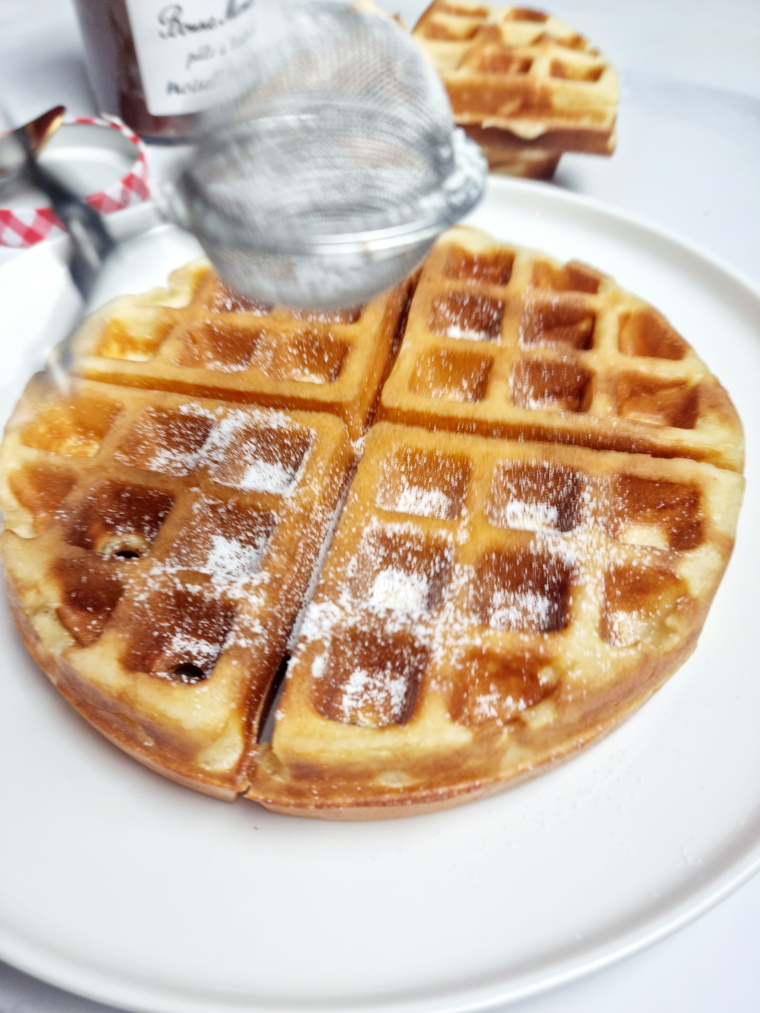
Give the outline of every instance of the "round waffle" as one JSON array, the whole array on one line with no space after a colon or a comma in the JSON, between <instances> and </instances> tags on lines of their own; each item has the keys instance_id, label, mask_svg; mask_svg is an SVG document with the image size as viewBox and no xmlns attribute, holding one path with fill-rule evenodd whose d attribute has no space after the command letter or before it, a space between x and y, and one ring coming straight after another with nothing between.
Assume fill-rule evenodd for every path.
<instances>
[{"instance_id":1,"label":"round waffle","mask_svg":"<svg viewBox=\"0 0 760 1013\"><path fill-rule=\"evenodd\" d=\"M28 648L55 685L94 726L140 761L188 786L228 799L242 793L276 811L336 818L390 816L441 808L493 792L543 770L607 732L646 700L693 650L732 548L742 489L742 430L730 400L706 366L660 314L597 271L580 264L561 264L467 228L443 236L418 278L367 305L335 314L297 314L237 301L201 263L175 273L167 288L113 302L84 323L75 347L76 385L65 395L42 376L32 378L8 424L0 453L0 494L6 524L0 543L13 615Z\"/></svg>"}]
</instances>

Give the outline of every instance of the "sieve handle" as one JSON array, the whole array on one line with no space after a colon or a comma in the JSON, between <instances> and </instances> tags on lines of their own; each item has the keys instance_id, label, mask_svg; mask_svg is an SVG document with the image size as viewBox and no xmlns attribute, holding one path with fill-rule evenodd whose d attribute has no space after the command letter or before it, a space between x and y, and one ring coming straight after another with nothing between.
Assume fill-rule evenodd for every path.
<instances>
[{"instance_id":1,"label":"sieve handle","mask_svg":"<svg viewBox=\"0 0 760 1013\"><path fill-rule=\"evenodd\" d=\"M25 172L30 182L47 196L54 210L71 238L72 252L68 262L68 267L73 281L85 303L89 300L96 279L106 258L112 253L116 245L99 214L48 170L39 165L27 146Z\"/></svg>"},{"instance_id":2,"label":"sieve handle","mask_svg":"<svg viewBox=\"0 0 760 1013\"><path fill-rule=\"evenodd\" d=\"M29 137L23 132L18 138L24 153L23 171L30 183L45 194L70 237L71 251L67 261L69 274L82 299L80 310L70 322L64 338L54 344L45 364L47 370L60 388L67 389L69 382L69 371L71 364L73 332L81 316L83 308L87 306L96 281L106 260L116 248L116 244L98 212L79 197L53 173L39 164Z\"/></svg>"}]
</instances>

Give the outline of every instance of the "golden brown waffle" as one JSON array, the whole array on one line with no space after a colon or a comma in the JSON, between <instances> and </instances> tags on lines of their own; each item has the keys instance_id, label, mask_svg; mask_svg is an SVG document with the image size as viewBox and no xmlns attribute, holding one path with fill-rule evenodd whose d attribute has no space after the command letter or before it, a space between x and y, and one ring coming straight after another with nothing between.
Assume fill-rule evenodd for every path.
<instances>
[{"instance_id":1,"label":"golden brown waffle","mask_svg":"<svg viewBox=\"0 0 760 1013\"><path fill-rule=\"evenodd\" d=\"M279 412L88 382L67 399L40 376L32 379L8 425L1 453L2 484L0 494L5 516L2 550L13 614L30 649L61 692L102 732L143 762L191 786L231 799L246 785L246 760L272 683L285 654L287 640L346 481L353 454L342 422L328 413Z\"/></svg>"},{"instance_id":2,"label":"golden brown waffle","mask_svg":"<svg viewBox=\"0 0 760 1013\"><path fill-rule=\"evenodd\" d=\"M228 799L242 793L280 811L347 819L401 814L449 806L528 777L598 737L642 703L692 650L731 550L742 487L743 436L736 413L717 380L661 315L592 268L552 261L467 228L445 235L425 265L410 308L407 285L361 309L327 318L238 303L200 263L173 274L169 288L114 302L85 324L77 342L77 371L86 375L67 397L33 377L7 426L0 454L0 501L6 517L0 544L13 616L28 647L61 692L103 733L137 759L179 782ZM261 736L291 642L295 647L271 742ZM339 369L331 382L318 380L330 348L343 343ZM335 534L333 529L357 454L363 454ZM361 441L384 379L379 420ZM388 377L406 308L410 314L395 366Z\"/></svg>"},{"instance_id":3,"label":"golden brown waffle","mask_svg":"<svg viewBox=\"0 0 760 1013\"><path fill-rule=\"evenodd\" d=\"M332 312L293 311L243 300L232 294L202 261L173 272L166 289L157 289L142 296L115 300L93 315L81 330L75 349L78 372L88 379L276 407L329 411L344 419L352 439L361 435L371 414L408 297L409 283L398 287L363 306Z\"/></svg>"},{"instance_id":4,"label":"golden brown waffle","mask_svg":"<svg viewBox=\"0 0 760 1013\"><path fill-rule=\"evenodd\" d=\"M618 97L618 75L607 59L573 28L552 16L536 10L485 4L466 0L435 0L421 17L412 34L440 74L451 102L455 120L481 145L493 169L535 178L551 178L563 151L608 155L615 149L615 127Z\"/></svg>"},{"instance_id":5,"label":"golden brown waffle","mask_svg":"<svg viewBox=\"0 0 760 1013\"><path fill-rule=\"evenodd\" d=\"M393 422L524 439L551 441L667 457L687 457L741 470L743 460L743 441L740 422L726 392L682 337L654 308L619 288L613 279L579 263L560 264L532 251L499 243L480 231L460 227L446 233L426 262L412 302L401 350L381 395L380 417Z\"/></svg>"},{"instance_id":6,"label":"golden brown waffle","mask_svg":"<svg viewBox=\"0 0 760 1013\"><path fill-rule=\"evenodd\" d=\"M276 718L272 745L262 747L248 796L278 811L344 818L391 815L441 808L498 790L506 782L527 778L608 731L649 697L691 652L731 550L743 482L738 474L706 464L551 445L490 440L378 423L371 431L312 604L307 611Z\"/></svg>"}]
</instances>

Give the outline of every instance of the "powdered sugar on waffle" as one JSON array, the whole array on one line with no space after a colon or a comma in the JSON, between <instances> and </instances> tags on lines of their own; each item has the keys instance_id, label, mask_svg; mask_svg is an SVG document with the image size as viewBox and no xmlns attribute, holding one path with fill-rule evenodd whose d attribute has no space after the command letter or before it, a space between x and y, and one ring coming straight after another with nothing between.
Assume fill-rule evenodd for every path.
<instances>
[{"instance_id":1,"label":"powdered sugar on waffle","mask_svg":"<svg viewBox=\"0 0 760 1013\"><path fill-rule=\"evenodd\" d=\"M265 538L256 544L250 545L220 534L213 534L211 540L211 549L206 559L204 570L210 574L213 584L225 586L239 583L252 575L259 567L265 548Z\"/></svg>"},{"instance_id":2,"label":"powdered sugar on waffle","mask_svg":"<svg viewBox=\"0 0 760 1013\"><path fill-rule=\"evenodd\" d=\"M293 486L295 478L295 470L289 469L279 462L267 462L259 459L252 462L246 467L242 477L237 484L237 488L246 491L254 491L277 494L284 494Z\"/></svg>"},{"instance_id":3,"label":"powdered sugar on waffle","mask_svg":"<svg viewBox=\"0 0 760 1013\"><path fill-rule=\"evenodd\" d=\"M408 613L420 613L426 608L429 592L429 582L421 573L410 573L397 567L390 566L380 571L373 582L368 603L372 608L384 609L388 608Z\"/></svg>"},{"instance_id":4,"label":"powdered sugar on waffle","mask_svg":"<svg viewBox=\"0 0 760 1013\"><path fill-rule=\"evenodd\" d=\"M218 656L220 649L220 645L202 638L196 637L184 630L175 630L164 651L172 657L182 657L186 656L188 664L192 664L202 669L212 664Z\"/></svg>"},{"instance_id":5,"label":"powdered sugar on waffle","mask_svg":"<svg viewBox=\"0 0 760 1013\"><path fill-rule=\"evenodd\" d=\"M514 592L509 593L498 589L493 595L489 621L490 625L497 629L508 630L522 630L527 626L543 630L548 626L553 606L552 598L534 591Z\"/></svg>"},{"instance_id":6,"label":"powdered sugar on waffle","mask_svg":"<svg viewBox=\"0 0 760 1013\"><path fill-rule=\"evenodd\" d=\"M434 305L434 330L449 338L473 341L492 341L498 338L505 305L500 301L494 301L483 296L458 293L454 301L449 302L444 299L437 300Z\"/></svg>"},{"instance_id":7,"label":"powdered sugar on waffle","mask_svg":"<svg viewBox=\"0 0 760 1013\"><path fill-rule=\"evenodd\" d=\"M152 455L144 460L144 467L152 471L174 476L179 476L187 474L194 469L201 452L182 451L164 446L157 447Z\"/></svg>"},{"instance_id":8,"label":"powdered sugar on waffle","mask_svg":"<svg viewBox=\"0 0 760 1013\"><path fill-rule=\"evenodd\" d=\"M213 419L215 424L203 446L196 456L195 465L209 468L211 477L223 484L244 491L286 495L295 488L308 458L308 448L293 467L281 459L274 459L273 448L266 448L269 452L264 456L262 443L256 441L257 429L266 436L271 436L285 450L292 449L292 440L303 440L304 433L314 438L313 431L296 425L287 417L279 413L259 411L255 409L211 412L196 405L184 405L178 410L184 414L203 414Z\"/></svg>"},{"instance_id":9,"label":"powdered sugar on waffle","mask_svg":"<svg viewBox=\"0 0 760 1013\"><path fill-rule=\"evenodd\" d=\"M374 519L365 523L336 593L333 587L328 598L317 595L307 611L293 658L293 669L310 645L323 645L313 658L311 676L318 684L327 677L331 686L336 662L346 663L344 637L374 644L366 663L357 666L338 686L323 692L338 693L337 711L330 710L330 715L354 724L383 724L403 720L407 705L424 671L433 684L471 662L472 651L504 651L503 635L508 635L515 649L529 650L573 620L573 586L584 584L587 562L601 544L595 533L591 495L584 485L576 492L578 504L571 535L559 528L559 507L529 498L519 501L502 518L515 530L531 530L530 543L517 543L513 551L534 557L537 570L526 569L524 576L487 576L480 562L465 563L454 559L453 545L468 541L471 521L464 513L453 531L435 536L441 544L449 543L452 550L444 571L433 553L429 537L412 521L390 524ZM516 716L531 706L516 693L511 701L487 697L493 688L471 699L474 718ZM389 562L387 544L394 536L410 545L410 553L397 552ZM555 468L555 482L561 493L574 475ZM423 541L429 548L422 556L415 547ZM540 482L544 469L538 468L535 481ZM584 617L582 623L597 621L595 616Z\"/></svg>"},{"instance_id":10,"label":"powdered sugar on waffle","mask_svg":"<svg viewBox=\"0 0 760 1013\"><path fill-rule=\"evenodd\" d=\"M312 641L327 641L335 630L343 626L356 626L362 624L362 606L371 614L382 616L384 630L389 634L413 631L429 642L433 629L441 625L440 617L433 623L428 621L432 583L440 578L441 560L431 560L427 573L421 566L402 566L400 561L388 562L377 539L378 535L406 535L419 540L419 529L411 523L382 524L374 520L365 527L357 552L350 561L339 594L330 599L315 599L306 611L301 631L300 647ZM362 571L371 571L375 575L361 600L352 588L353 580L361 576ZM451 593L449 587L443 589L444 613ZM458 582L459 577L452 575L451 583Z\"/></svg>"},{"instance_id":11,"label":"powdered sugar on waffle","mask_svg":"<svg viewBox=\"0 0 760 1013\"><path fill-rule=\"evenodd\" d=\"M450 516L452 507L452 500L441 489L433 487L425 488L406 483L401 488L395 507L397 511L421 516L434 517L444 519Z\"/></svg>"},{"instance_id":12,"label":"powdered sugar on waffle","mask_svg":"<svg viewBox=\"0 0 760 1013\"><path fill-rule=\"evenodd\" d=\"M559 512L557 507L546 503L529 502L518 500L511 500L504 509L503 518L507 527L525 530L535 530L547 527L555 529L558 525Z\"/></svg>"},{"instance_id":13,"label":"powdered sugar on waffle","mask_svg":"<svg viewBox=\"0 0 760 1013\"><path fill-rule=\"evenodd\" d=\"M515 698L512 694L502 695L496 688L478 695L472 707L472 717L477 721L482 720L495 719L498 723L503 724L505 714L517 714L526 710L529 705L524 697Z\"/></svg>"},{"instance_id":14,"label":"powdered sugar on waffle","mask_svg":"<svg viewBox=\"0 0 760 1013\"><path fill-rule=\"evenodd\" d=\"M339 705L344 720L362 724L373 725L377 722L372 720L366 712L372 715L382 714L384 723L395 723L403 716L409 692L410 679L403 671L381 672L355 668L342 687Z\"/></svg>"},{"instance_id":15,"label":"powdered sugar on waffle","mask_svg":"<svg viewBox=\"0 0 760 1013\"><path fill-rule=\"evenodd\" d=\"M136 464L141 468L173 476L184 476L195 468L200 458L205 441L203 433L192 423L209 418L210 414L197 405L181 405L179 411L168 415L153 408L146 409L141 415L131 435L131 444L118 448L115 453L116 459L126 464ZM133 459L136 448L137 460ZM150 446L152 452L146 453Z\"/></svg>"}]
</instances>

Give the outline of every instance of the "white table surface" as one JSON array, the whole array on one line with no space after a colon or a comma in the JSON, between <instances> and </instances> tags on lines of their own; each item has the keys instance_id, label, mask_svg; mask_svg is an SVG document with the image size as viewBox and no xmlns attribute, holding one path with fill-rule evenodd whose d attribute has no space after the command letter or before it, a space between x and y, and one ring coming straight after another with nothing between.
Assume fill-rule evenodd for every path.
<instances>
[{"instance_id":1,"label":"white table surface","mask_svg":"<svg viewBox=\"0 0 760 1013\"><path fill-rule=\"evenodd\" d=\"M590 37L614 62L623 75L618 149L612 159L564 156L553 185L593 197L640 216L706 249L760 285L760 199L757 186L760 144L760 0L635 0L552 0L552 12ZM760 1008L760 877L756 876L728 898L674 935L616 965L531 1000L511 1005L509 1013L578 1013L688 1010L692 1013L756 1013ZM76 114L90 114L95 109L87 81L80 37L70 0L0 0L0 102L18 123L59 102ZM0 962L0 1013L114 1013L113 1008L63 992ZM413 23L426 4L412 0L380 3ZM155 180L173 157L165 149L151 147L149 154ZM0 249L0 263L15 254ZM0 859L2 835L13 830L0 827Z\"/></svg>"}]
</instances>

